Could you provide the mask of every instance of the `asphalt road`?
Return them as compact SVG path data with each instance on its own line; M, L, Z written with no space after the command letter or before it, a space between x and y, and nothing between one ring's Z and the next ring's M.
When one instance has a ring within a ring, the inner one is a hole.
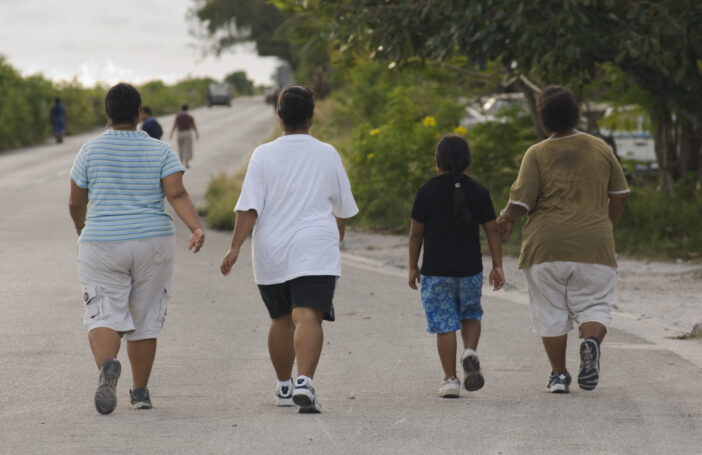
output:
M315 383L324 412L319 415L298 415L295 409L272 406L275 378L266 351L268 318L253 281L248 247L230 277L222 277L217 268L229 242L229 233L208 231L205 246L197 256L187 252L187 230L179 220L173 294L150 385L154 407L151 411L131 411L128 398L131 376L124 350L120 355L124 368L118 387L119 407L109 416L98 415L92 403L97 376L82 322L83 309L76 260L76 239L67 209L70 165L81 144L92 135L82 135L54 144L0 154L0 411L0 454L32 454L145 453L154 454L256 453L265 454L602 454L702 454L702 344L668 339L642 322L616 319L603 347L601 384L592 393L573 387L570 395L552 395L544 391L549 369L539 340L532 332L524 297L485 291L483 332L479 352L487 384L483 389L450 401L436 396L442 377L433 337L424 332L425 321L417 293L407 287L404 271L382 266L347 253L335 301L337 322L325 324L325 345ZM254 146L269 137L275 127L271 108L258 98L237 99L231 107L193 110L201 135L185 182L196 204L200 203L210 175L221 171L232 172L244 163ZM577 339L569 347L569 370L578 373ZM165 130L170 130L172 117L161 119Z

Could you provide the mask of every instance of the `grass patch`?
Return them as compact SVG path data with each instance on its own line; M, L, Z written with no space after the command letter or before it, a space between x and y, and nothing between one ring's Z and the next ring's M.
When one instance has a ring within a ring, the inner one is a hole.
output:
M233 209L240 194L243 181L246 171L246 167L242 167L233 175L221 173L213 177L209 183L204 198L204 206L199 207L198 211L204 218L209 227L220 230L233 230L235 222L235 213Z

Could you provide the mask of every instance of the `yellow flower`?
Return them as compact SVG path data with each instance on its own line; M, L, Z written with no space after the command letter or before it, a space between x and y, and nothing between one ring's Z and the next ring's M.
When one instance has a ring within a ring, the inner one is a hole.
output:
M454 133L462 136L466 134L467 133L467 129L464 127L460 125L453 130Z
M380 133L380 129L378 128L374 128L376 129L371 129L369 133L371 135L369 136L374 136Z
M372 153L368 153L366 157L369 162L374 156L374 154Z
M359 156L358 155L355 159L355 162L358 163L361 161L361 157Z
M422 122L422 124L426 127L431 127L436 126L436 121L434 117L432 116L426 116Z

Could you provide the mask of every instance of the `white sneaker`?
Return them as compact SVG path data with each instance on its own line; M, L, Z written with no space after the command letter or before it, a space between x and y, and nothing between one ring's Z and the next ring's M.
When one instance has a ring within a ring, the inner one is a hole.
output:
M292 396L294 403L300 406L299 413L321 413L321 405L317 399L315 393L315 391L310 380L305 378L297 378Z
M455 376L445 381L439 390L439 396L445 398L458 398L459 396L461 383Z
M476 352L470 348L466 348L461 357L461 362L465 373L464 380L464 386L467 391L476 391L483 387L484 383L484 379L480 370L480 363Z
M277 385L275 393L275 405L281 407L287 407L294 406L292 395L292 382L290 385L280 386L282 385Z

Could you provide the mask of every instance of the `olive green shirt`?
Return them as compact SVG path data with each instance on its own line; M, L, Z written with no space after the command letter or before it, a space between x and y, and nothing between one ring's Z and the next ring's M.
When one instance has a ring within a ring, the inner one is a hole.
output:
M616 268L612 221L609 217L608 200L610 195L625 193L629 191L621 166L610 148L600 139L584 133L577 133L570 136L545 140L529 148L523 157L518 176L510 191L510 202L528 209L528 217L523 229L523 240L520 254L519 269L543 262L564 261L607 265Z

